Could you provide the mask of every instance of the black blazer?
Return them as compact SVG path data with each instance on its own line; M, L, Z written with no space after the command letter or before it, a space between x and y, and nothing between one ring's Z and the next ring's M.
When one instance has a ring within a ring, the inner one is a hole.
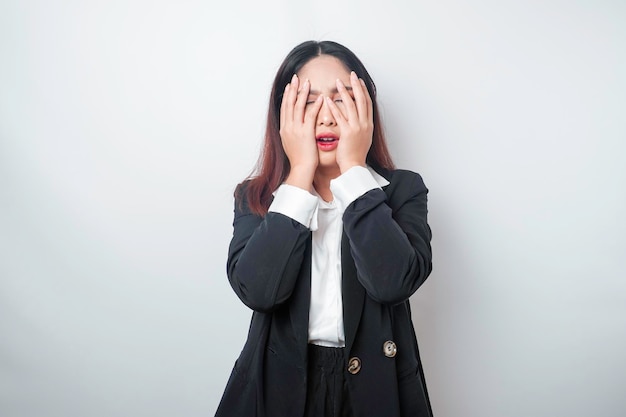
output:
M355 417L397 417L432 416L431 410L411 317L409 298L427 278L431 271L431 231L427 221L427 188L418 174L404 170L378 171L391 183L386 187L369 191L347 207L343 216L344 228L342 243L342 288L344 315L346 377ZM279 213L271 212L262 217L251 213L245 201L236 197L233 237L229 247L227 270L230 283L236 294L253 312L247 341L234 367L217 411L216 417L301 417L304 411L306 392L307 347L311 265L311 231L300 223ZM395 356L386 355L382 346L392 340L397 348ZM361 368L355 374L347 371L352 358L357 358Z

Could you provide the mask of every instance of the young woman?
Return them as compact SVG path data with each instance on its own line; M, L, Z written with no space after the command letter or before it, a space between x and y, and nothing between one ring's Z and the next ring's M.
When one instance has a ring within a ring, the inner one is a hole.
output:
M239 185L235 193L234 230L227 261L228 278L236 294L253 312L247 341L236 363L215 416L270 417L333 416L376 417L432 416L408 300L431 273L431 232L427 222L427 189L418 173L394 169L386 144L376 101L376 87L362 63L349 49L337 43L308 41L295 47L280 66L271 93L264 147L255 175Z

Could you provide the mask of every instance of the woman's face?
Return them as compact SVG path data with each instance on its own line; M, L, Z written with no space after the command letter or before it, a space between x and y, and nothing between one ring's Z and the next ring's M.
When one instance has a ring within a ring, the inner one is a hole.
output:
M321 55L306 63L297 74L301 81L308 79L310 83L310 93L306 103L313 102L321 94L331 98L342 111L343 105L335 83L337 79L341 80L352 96L350 80L350 72L339 59L329 55ZM319 158L319 167L326 168L338 168L336 161L336 148L341 136L340 130L327 104L324 101L317 116L315 127L315 133L317 140L317 146ZM312 111L311 106L307 105L307 112ZM328 138L336 138L336 140L328 140Z

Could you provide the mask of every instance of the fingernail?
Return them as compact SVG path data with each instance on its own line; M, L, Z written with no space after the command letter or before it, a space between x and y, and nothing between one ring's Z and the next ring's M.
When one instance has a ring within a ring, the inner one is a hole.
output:
M296 74L293 74L292 78L292 82L296 81L298 78Z

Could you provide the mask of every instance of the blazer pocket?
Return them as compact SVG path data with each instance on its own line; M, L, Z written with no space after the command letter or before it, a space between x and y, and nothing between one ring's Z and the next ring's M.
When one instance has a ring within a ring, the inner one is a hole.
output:
M403 416L430 417L430 406L422 380L417 367L412 367L398 373L398 387L400 404Z
M255 384L250 383L245 372L240 369L236 361L221 400L215 415L217 417L246 416L254 417L258 415L257 402L258 404L257 392Z

